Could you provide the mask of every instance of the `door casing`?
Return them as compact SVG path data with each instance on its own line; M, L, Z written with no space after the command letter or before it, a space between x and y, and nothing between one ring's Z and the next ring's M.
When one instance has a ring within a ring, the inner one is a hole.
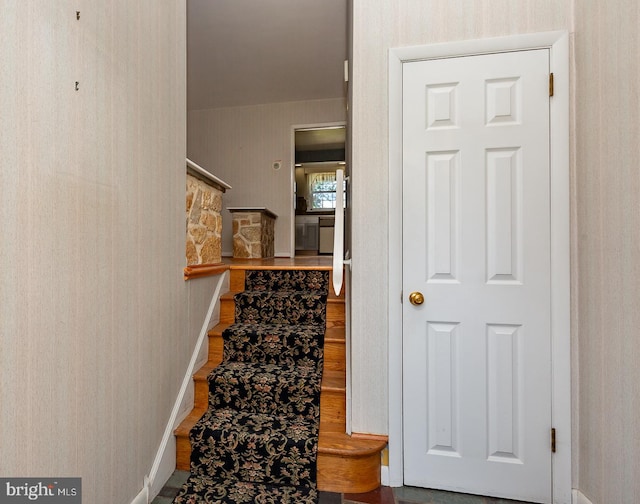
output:
M290 172L290 218L291 222L290 229L290 257L295 257L295 207L296 203L295 198L296 193L295 180L295 134L296 130L311 129L317 129L341 127L347 128L347 121L339 121L335 122L318 123L302 124L295 124L290 127L290 157L291 161Z
M392 49L389 53L389 297L388 359L389 365L389 456L388 479L385 483L391 486L403 485L402 338L402 140L402 63L413 61L545 48L550 49L550 70L554 75L554 94L550 101L551 257L551 285L552 305L551 322L552 354L552 421L557 434L556 449L552 462L553 504L571 504L571 388L570 307L570 226L569 101L569 37L566 31L558 31Z

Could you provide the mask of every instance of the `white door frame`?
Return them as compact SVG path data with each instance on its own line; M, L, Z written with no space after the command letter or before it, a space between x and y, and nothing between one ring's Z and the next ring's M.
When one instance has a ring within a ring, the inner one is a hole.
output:
M290 217L291 221L290 230L290 256L292 259L295 255L295 207L296 203L295 199L296 195L295 184L295 134L296 130L307 129L317 129L339 127L347 127L347 121L338 121L336 122L315 123L307 124L297 124L291 125L290 132L291 143L290 144L290 158L291 162L290 167Z
M551 291L552 301L551 324L552 352L552 421L557 433L556 452L552 458L553 504L571 504L571 397L570 322L570 229L569 126L569 39L566 31L557 31L411 47L394 48L389 51L389 301L389 344L388 348L389 368L389 486L403 485L402 352L402 82L402 65L406 62L433 59L546 48L550 49L550 70L554 75L554 95L550 100L551 268Z

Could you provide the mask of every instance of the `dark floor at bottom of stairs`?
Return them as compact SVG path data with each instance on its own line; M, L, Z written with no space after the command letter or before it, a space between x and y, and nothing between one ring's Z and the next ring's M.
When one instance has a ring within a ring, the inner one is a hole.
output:
M319 504L527 504L510 500L456 493L410 487L382 487L372 492L361 494L345 494L325 492L320 492ZM170 504L188 478L190 472L184 471L175 471L158 495L151 504Z

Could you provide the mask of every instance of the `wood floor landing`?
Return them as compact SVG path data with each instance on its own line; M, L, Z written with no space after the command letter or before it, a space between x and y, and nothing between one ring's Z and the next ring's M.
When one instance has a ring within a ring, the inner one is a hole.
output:
M299 256L292 258L279 258L257 259L243 259L223 258L222 262L230 267L230 269L280 269L284 270L289 269L304 269L331 270L333 265L333 260L332 256Z

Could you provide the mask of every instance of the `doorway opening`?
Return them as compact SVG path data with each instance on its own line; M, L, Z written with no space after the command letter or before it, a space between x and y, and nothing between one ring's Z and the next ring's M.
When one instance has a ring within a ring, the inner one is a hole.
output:
M345 146L346 142L346 126L342 124L295 127L293 132L294 160L295 256L310 255L332 255L333 247L336 195L338 190L346 191L346 187L337 188L336 171L346 166Z

